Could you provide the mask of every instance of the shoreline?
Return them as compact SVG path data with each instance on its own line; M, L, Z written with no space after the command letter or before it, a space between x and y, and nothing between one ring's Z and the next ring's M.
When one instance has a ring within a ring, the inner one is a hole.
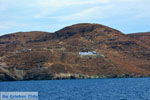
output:
M104 77L100 76L99 77L97 76L98 77L92 76L88 77L79 78L75 77L67 77L69 78L61 77L63 78L58 77L50 79L30 79L18 80L14 80L0 81L1 82L17 82L21 81L19 82L26 81L41 81L54 80L83 80L86 79L84 80L89 79L119 79L123 78L121 79L125 78L123 79L130 78L150 78L150 76L120 76L116 77L112 76L102 76Z

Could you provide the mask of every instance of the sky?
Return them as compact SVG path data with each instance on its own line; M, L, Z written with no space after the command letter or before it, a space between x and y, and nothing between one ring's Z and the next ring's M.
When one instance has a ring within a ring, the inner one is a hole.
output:
M119 30L125 33L146 32L150 31L150 0L0 0L0 35L4 35L4 34L17 32L24 31L41 31L54 32L62 28L73 24L82 23L96 23L105 25Z

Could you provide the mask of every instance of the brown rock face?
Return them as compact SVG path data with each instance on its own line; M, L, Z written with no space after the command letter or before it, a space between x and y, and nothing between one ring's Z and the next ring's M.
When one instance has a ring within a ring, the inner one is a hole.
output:
M50 79L69 78L94 77L92 76L99 77L123 77L150 76L150 47L149 42L147 42L141 37L145 36L148 40L149 33L145 34L137 35L136 34L126 35L117 30L108 27L103 25L83 23L84 24L78 24L66 27L60 30L53 33L43 32L22 32L11 34L5 35L0 37L0 80L4 81L15 80L33 80Z

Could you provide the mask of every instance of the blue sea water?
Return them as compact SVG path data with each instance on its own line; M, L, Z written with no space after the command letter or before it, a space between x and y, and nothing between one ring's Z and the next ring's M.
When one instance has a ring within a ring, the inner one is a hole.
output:
M67 80L56 80L36 81L27 81L7 82L0 82L0 89L1 93L3 91L7 92L8 91L22 92L37 91L39 92L39 100L150 100L150 78L117 78L115 79L95 79Z

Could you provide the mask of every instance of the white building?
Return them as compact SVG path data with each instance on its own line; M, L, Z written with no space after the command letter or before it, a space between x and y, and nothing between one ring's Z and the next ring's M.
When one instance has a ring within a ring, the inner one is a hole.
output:
M106 57L104 55L95 51L89 51L87 52L79 52L79 55L82 56L93 56L102 57Z
M95 51L90 51L86 52L79 52L79 55L97 55L99 54Z

